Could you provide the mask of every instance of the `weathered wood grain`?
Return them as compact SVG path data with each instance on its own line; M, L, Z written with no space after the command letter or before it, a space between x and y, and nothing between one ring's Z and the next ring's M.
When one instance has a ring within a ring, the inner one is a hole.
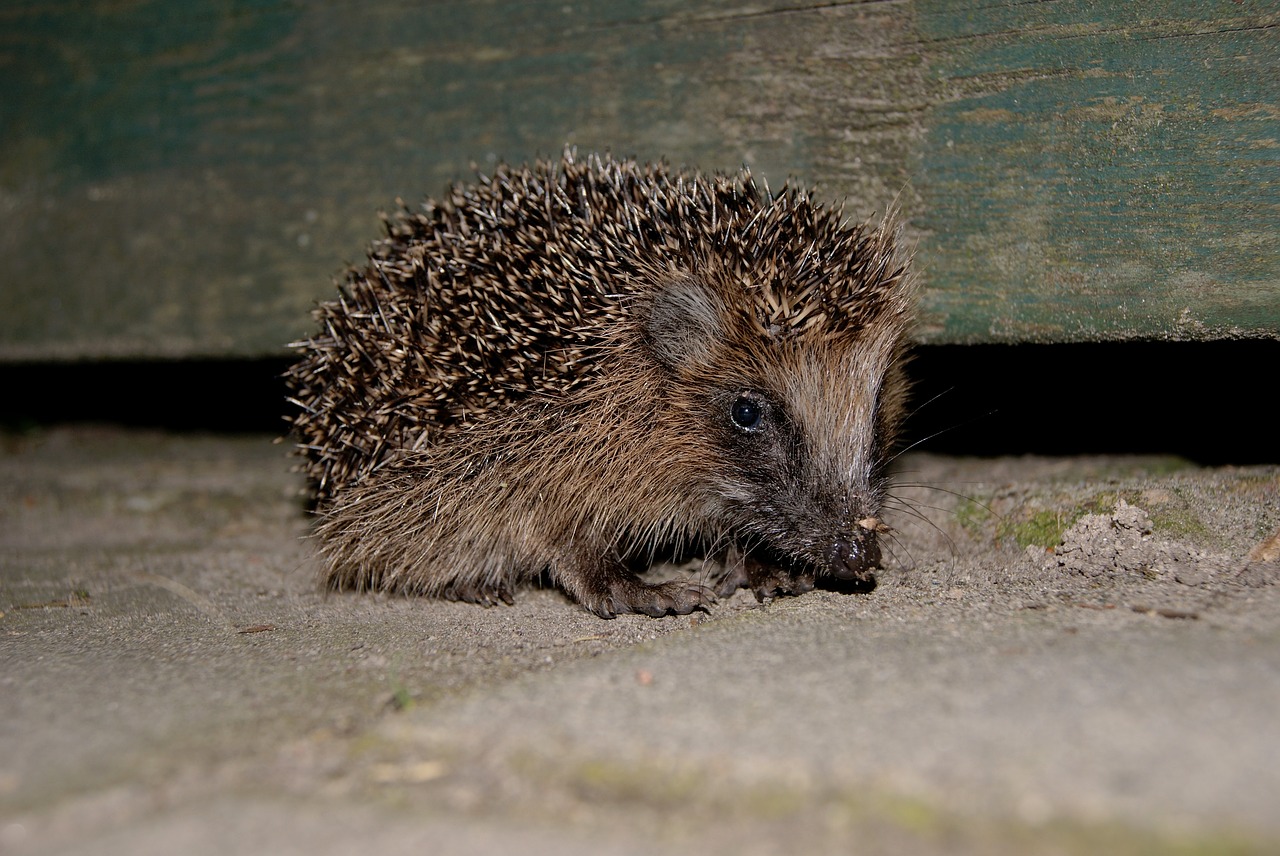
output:
M925 341L1005 341L1280 335L1279 16L1270 2L986 3L934 0L813 3L646 0L616 3L484 2L290 2L80 3L65 0L0 8L0 359L269 355L309 329L307 310L379 229L375 212L400 196L412 201L493 162L554 154L566 143L716 169L747 163L773 183L797 175L863 218L897 201L910 216L927 282Z
M914 222L929 236L921 243L921 260L931 272L929 336L954 341L1228 337L1280 333L1280 12L1274 4L1238 2L1095 3L1069 0L996 6L956 2L917 3L918 26L937 89L915 177L923 199Z

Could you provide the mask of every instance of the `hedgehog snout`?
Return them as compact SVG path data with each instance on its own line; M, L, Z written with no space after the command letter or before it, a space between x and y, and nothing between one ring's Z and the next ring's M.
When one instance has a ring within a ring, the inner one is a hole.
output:
M881 555L877 540L876 527L879 521L870 518L860 522L855 530L838 536L831 548L828 557L828 573L836 579L851 581L865 581L873 579L873 571L880 567Z

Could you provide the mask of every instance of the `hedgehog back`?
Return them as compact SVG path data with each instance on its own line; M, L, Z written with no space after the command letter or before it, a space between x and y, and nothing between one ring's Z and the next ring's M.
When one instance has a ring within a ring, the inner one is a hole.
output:
M676 267L722 243L727 230L745 222L768 203L747 173L704 175L594 155L578 163L568 152L562 160L518 168L504 166L473 184L453 186L444 202L428 200L415 210L405 207L385 218L386 236L371 246L366 266L348 271L337 298L317 306L318 334L296 345L303 357L287 374L297 412L292 419L319 502L383 463L444 441L450 434L533 395L557 401L590 381L606 363L605 329L627 321L628 306L654 277L642 275L656 266Z

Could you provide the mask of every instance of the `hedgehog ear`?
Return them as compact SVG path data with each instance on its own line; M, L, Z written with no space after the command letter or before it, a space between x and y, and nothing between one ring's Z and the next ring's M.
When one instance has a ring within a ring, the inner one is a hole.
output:
M713 342L721 338L720 299L704 282L692 277L682 277L668 282L653 298L646 326L647 339L653 354L660 364L673 371L704 365L709 362Z

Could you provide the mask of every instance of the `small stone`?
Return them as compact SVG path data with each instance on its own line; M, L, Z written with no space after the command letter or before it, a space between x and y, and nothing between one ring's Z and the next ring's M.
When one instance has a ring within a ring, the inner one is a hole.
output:
M1204 570L1195 565L1184 563L1174 563L1169 569L1178 583L1191 587L1199 586L1206 582L1208 577Z

